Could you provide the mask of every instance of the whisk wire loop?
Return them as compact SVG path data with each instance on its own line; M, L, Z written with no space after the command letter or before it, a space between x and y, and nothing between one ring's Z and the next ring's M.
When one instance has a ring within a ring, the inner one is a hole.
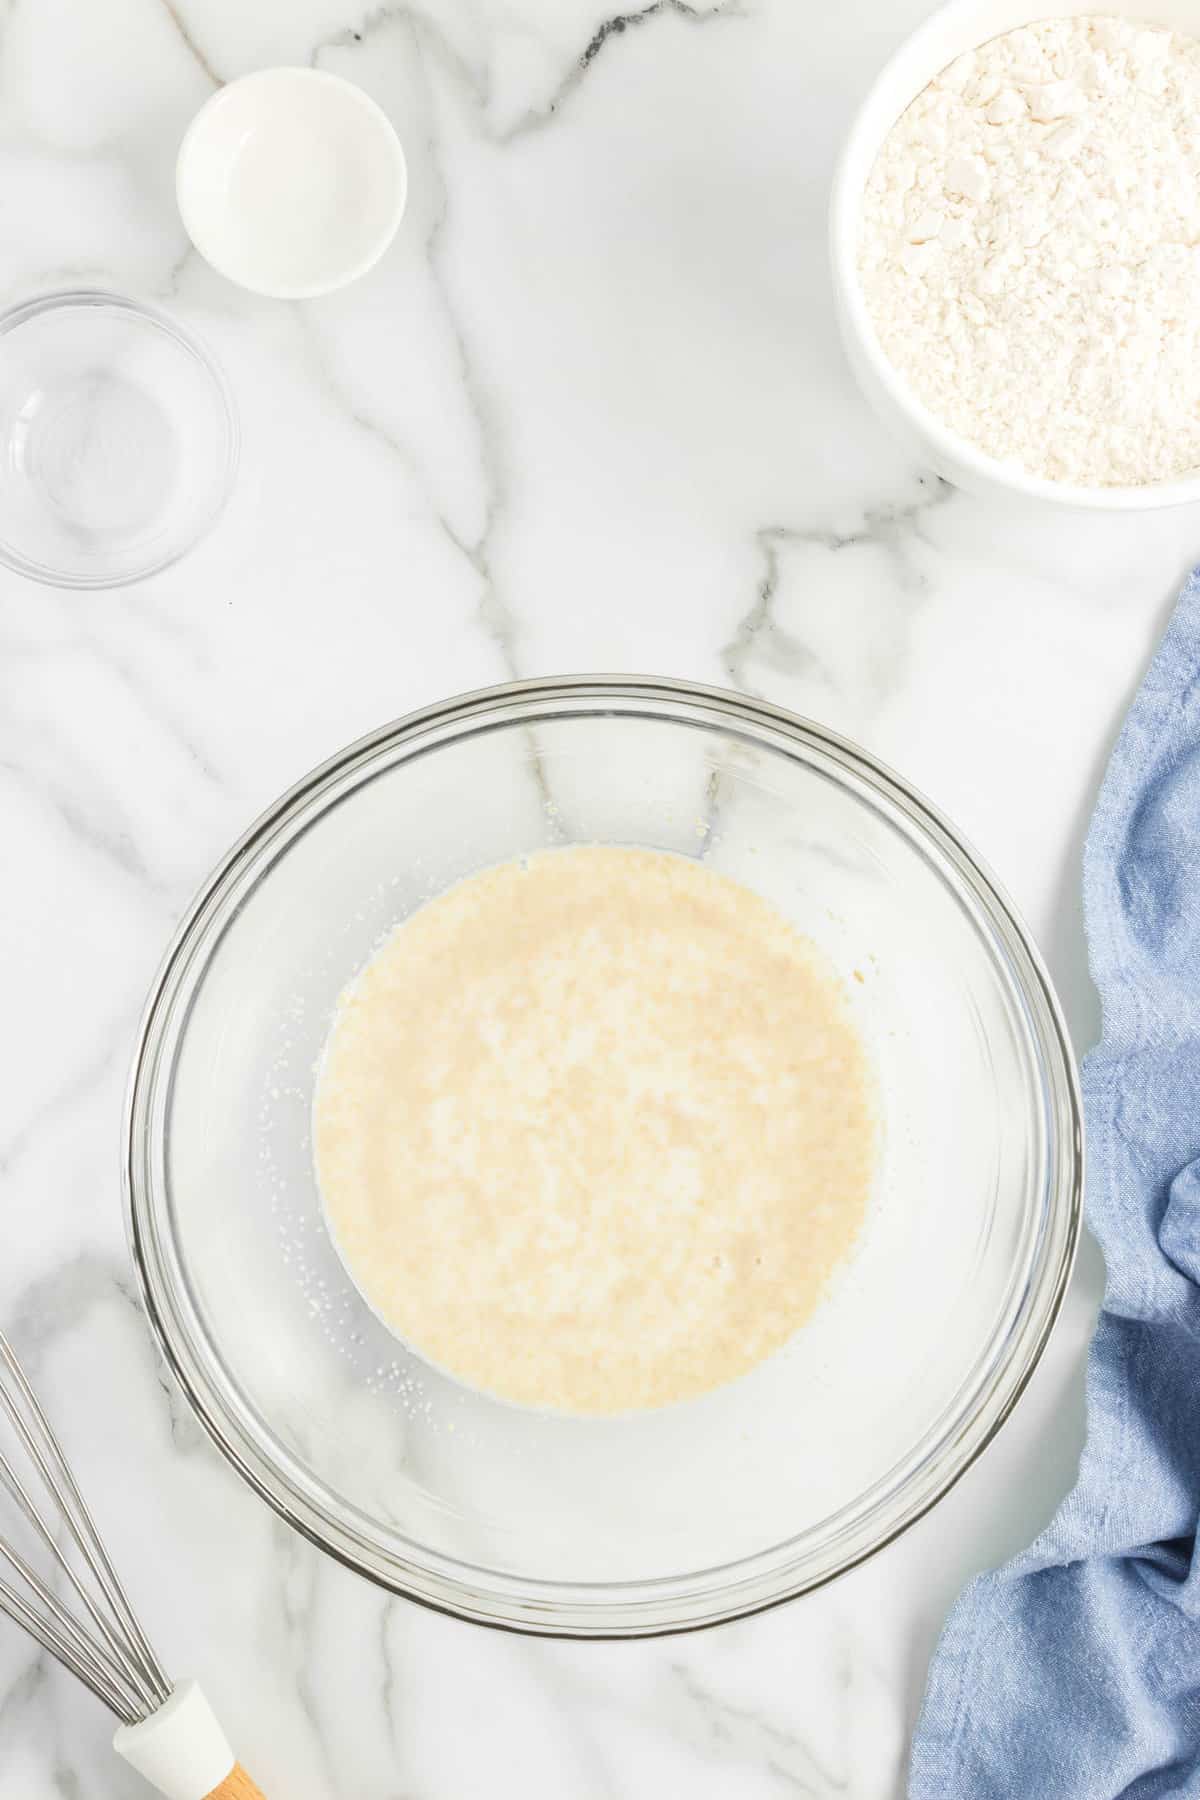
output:
M9 1582L0 1576L0 1609L73 1674L125 1724L136 1725L141 1715L127 1697L119 1691L91 1648L76 1652L63 1636L55 1634L40 1615Z
M136 1710L141 1703L139 1697L127 1683L104 1665L83 1628L79 1625L39 1575L12 1546L0 1538L0 1555L9 1566L24 1581L26 1594L32 1593L74 1649L78 1657L99 1672L116 1693L121 1695L123 1706L128 1710ZM12 1592L11 1584L6 1584Z
M127 1723L135 1723L156 1711L172 1690L135 1616L57 1440L6 1338L0 1331L0 1401L21 1449L94 1584L94 1592L74 1566L43 1505L31 1493L32 1478L21 1475L12 1457L0 1448L0 1482L45 1548L90 1621L91 1629L62 1602L19 1552L0 1534L0 1556L25 1586L0 1578L0 1606Z
M8 1345L4 1343L7 1359L13 1366L21 1391L56 1470L56 1478L48 1483L67 1514L81 1552L126 1634L152 1691L154 1704L161 1704L171 1692L170 1684L133 1610L69 1465L43 1410Z

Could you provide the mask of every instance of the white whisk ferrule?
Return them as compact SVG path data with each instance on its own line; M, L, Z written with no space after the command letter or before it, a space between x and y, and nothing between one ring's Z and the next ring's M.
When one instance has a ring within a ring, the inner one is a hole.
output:
M168 1800L206 1800L225 1784L236 1763L232 1748L200 1687L193 1680L176 1684L166 1701L143 1722L119 1727L114 1736L114 1749Z

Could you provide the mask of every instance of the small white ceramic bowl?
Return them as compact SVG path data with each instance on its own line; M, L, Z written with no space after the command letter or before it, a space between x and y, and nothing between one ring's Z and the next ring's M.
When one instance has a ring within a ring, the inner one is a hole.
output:
M857 275L857 254L862 193L880 148L894 122L924 87L959 55L1006 32L1043 19L1114 11L1147 23L1200 37L1200 0L1133 0L1117 9L1098 0L952 0L902 43L877 77L854 120L835 175L831 203L831 260L837 315L848 356L864 393L886 426L923 461L960 488L986 496L1016 495L1077 508L1136 511L1200 501L1200 476L1135 487L1089 487L1053 481L998 461L941 422L914 394L880 345Z
M253 73L224 86L201 107L184 136L177 162L176 191L182 220L196 248L220 273L255 293L282 299L308 298L331 292L371 269L392 240L405 210L408 177L402 148L388 117L363 90L335 75L308 68L278 67Z

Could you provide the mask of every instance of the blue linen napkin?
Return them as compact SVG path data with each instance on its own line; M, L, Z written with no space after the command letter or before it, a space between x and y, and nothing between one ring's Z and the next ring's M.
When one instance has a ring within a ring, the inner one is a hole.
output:
M971 1583L952 1609L932 1664L909 1767L912 1800L1200 1800L1200 1563L1195 1556L1200 1494L1200 576L1192 575L1120 736L1102 787L1084 855L1084 908L1092 974L1102 1002L1102 1038L1084 1063L1088 1220L1106 1255L1107 1287L1087 1371L1088 1435L1077 1484L1049 1527L1012 1563Z

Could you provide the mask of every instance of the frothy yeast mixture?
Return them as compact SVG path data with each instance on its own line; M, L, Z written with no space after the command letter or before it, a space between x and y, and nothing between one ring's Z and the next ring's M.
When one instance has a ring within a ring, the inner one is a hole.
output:
M340 1001L320 1072L313 1120L317 1173L334 1239L355 1282L376 1312L414 1351L470 1385L517 1403L584 1414L610 1414L691 1399L750 1370L802 1327L862 1229L873 1172L875 1133L869 1066L838 979L817 950L768 903L737 883L669 853L594 846L547 851L479 873L422 907L395 931Z

